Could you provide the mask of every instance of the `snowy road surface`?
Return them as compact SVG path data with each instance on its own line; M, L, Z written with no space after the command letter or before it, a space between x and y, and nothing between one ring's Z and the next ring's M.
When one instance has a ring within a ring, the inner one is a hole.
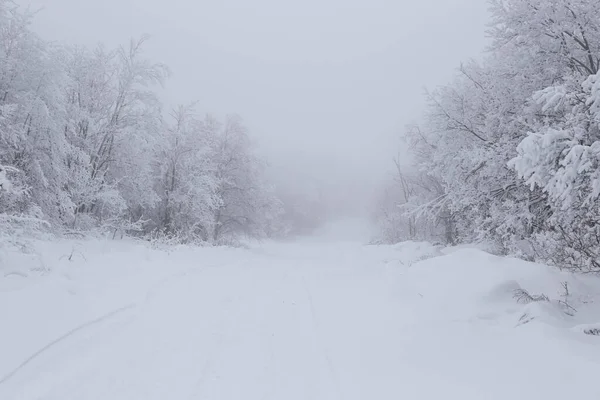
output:
M522 283L554 285L554 272L543 272L541 267L517 261L506 261L475 250L463 250L417 263L428 251L405 247L362 246L358 243L305 241L285 244L267 244L248 250L222 250L202 249L181 255L148 253L117 268L118 254L103 254L110 260L104 272L93 270L85 260L78 269L65 264L59 278L41 278L31 287L19 284L18 277L0 287L0 316L5 323L0 330L0 400L86 400L221 399L225 400L360 399L535 399L600 398L600 338L574 331L576 321L552 308L544 309L542 305L518 305L511 294ZM518 274L519 283L511 278L515 271L527 270Z

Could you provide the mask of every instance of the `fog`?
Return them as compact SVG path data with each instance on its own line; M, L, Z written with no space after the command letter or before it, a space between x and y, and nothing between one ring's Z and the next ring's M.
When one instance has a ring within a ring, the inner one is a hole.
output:
M271 0L19 0L23 4L39 11L33 28L48 39L77 44L93 45L100 42L112 47L144 34L151 35L146 52L152 59L166 63L173 73L162 94L167 105L197 101L199 111L219 114L236 113L243 117L259 147L270 163L270 174L278 184L299 195L317 188L334 210L358 213L365 210L365 206L392 166L391 160L399 150L399 139L404 125L418 118L423 105L423 89L447 82L460 62L479 55L485 44L486 4L480 0L424 0L416 1L380 0L308 0L292 2Z

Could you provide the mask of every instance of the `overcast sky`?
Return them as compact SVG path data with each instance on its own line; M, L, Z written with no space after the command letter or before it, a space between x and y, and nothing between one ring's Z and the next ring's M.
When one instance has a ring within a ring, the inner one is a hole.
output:
M160 0L18 0L22 4L40 10L33 27L47 39L90 45L101 42L114 47L147 32L153 38L147 45L147 55L170 66L173 73L164 94L166 104L174 104L198 101L200 112L237 113L242 116L273 166L297 180L318 179L328 184L337 183L335 191L345 194L358 188L368 193L390 167L403 126L418 117L423 105L423 89L447 82L460 62L479 55L485 44L484 32L487 19L486 1L481 0Z

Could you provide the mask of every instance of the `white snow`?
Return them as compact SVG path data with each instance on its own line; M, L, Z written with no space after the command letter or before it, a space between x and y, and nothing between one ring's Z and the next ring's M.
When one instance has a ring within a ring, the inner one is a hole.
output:
M139 242L86 240L35 243L36 255L25 263L2 264L0 282L0 400L23 400L284 399L522 399L600 398L600 337L588 334L600 327L600 284L595 277L575 277L544 266L493 256L476 249L443 249L424 243L405 243L394 246L365 246L347 236L336 242L329 229L322 237L285 243L261 243L243 249L178 247L167 252ZM545 294L550 301L519 303L513 296L521 288L533 295ZM568 282L570 297L561 297L563 281ZM557 301L565 299L575 312Z

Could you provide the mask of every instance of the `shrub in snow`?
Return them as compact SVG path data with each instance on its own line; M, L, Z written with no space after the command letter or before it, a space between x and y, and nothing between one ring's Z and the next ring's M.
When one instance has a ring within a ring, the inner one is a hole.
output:
M0 213L0 252L6 256L9 253L34 253L33 247L30 245L29 238L38 237L48 229L48 223L41 218L41 211L35 207L30 207L22 212L19 212L18 208L9 206L19 203L26 195L27 191L12 184L8 173L16 174L20 172L14 168L0 165L0 203L6 211ZM6 257L0 257L0 267L11 267L11 265L6 265Z
M538 302L542 301L546 302L550 301L548 297L543 293L538 295L534 294L530 294L527 290L520 288L514 291L514 298L520 303L528 304L534 302Z

